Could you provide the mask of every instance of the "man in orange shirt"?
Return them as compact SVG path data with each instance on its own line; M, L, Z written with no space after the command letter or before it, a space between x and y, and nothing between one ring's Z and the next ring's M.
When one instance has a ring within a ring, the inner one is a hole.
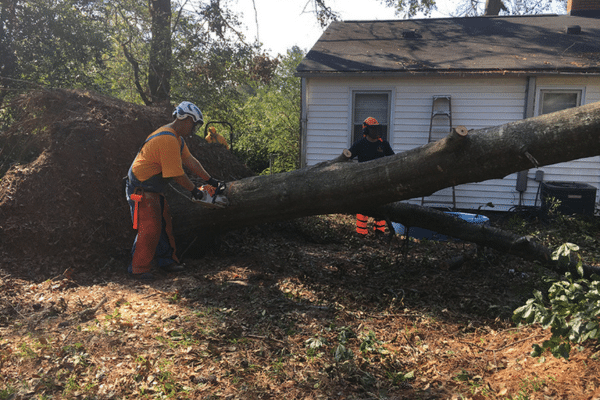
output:
M184 141L184 136L189 136L204 122L202 113L197 106L190 102L185 101L178 105L173 113L174 121L160 128L148 136L134 160L128 172L126 194L135 228L138 232L132 248L132 261L127 270L133 277L143 280L154 280L151 269L154 265L168 272L178 272L184 269L177 258L170 211L164 195L167 184L172 180L190 192L192 199L201 202L210 196L206 191L198 188L186 175L183 169L184 165L218 191L225 190L225 184L211 177L205 170L201 164L190 152Z

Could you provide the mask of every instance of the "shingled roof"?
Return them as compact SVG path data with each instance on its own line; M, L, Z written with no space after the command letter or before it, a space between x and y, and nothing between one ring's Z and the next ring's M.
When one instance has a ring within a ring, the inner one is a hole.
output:
M421 73L498 74L543 73L550 74L569 73L600 74L600 18L565 15L541 15L536 16L482 17L372 21L348 21L332 23L322 35L297 68L297 76L307 76L327 74L386 74Z

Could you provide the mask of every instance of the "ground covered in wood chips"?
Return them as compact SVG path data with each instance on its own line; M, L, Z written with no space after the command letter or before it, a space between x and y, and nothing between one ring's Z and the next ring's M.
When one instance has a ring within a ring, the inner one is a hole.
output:
M114 260L99 270L72 274L70 268L50 279L16 279L5 268L0 281L2 304L0 318L0 398L59 398L298 399L598 399L600 380L596 346L575 347L568 361L550 356L531 358L531 345L549 338L550 333L536 326L517 327L509 320L512 310L524 303L545 272L535 265L494 253L481 254L454 271L441 269L442 261L470 248L464 243L422 241L410 243L405 254L401 241L378 238L358 239L352 235L352 217L327 216L224 235L219 252L197 260L186 260L187 272L165 275L149 285L129 280L124 272L125 260Z
M8 131L0 132L0 170L7 171L0 184L0 400L11 399L591 399L600 398L599 349L595 342L573 347L569 360L530 356L533 344L541 344L551 334L537 326L516 326L511 320L512 312L532 296L533 289L548 289L542 277L554 274L533 263L485 249L473 253L473 244L370 236L365 239L354 236L354 217L345 215L318 216L230 232L220 236L214 247L199 258L184 257L185 272L162 275L153 283L133 281L125 274L132 234L120 181L145 135L170 118L169 114L87 93L46 90L19 98L20 113ZM600 233L597 222L563 218L556 222L542 222L534 214L489 215L493 225L528 235L553 248L567 240L581 245L584 262L596 266L600 257ZM221 147L190 141L189 145L211 174L228 181L247 177L249 172ZM465 262L450 270L448 260L468 253Z

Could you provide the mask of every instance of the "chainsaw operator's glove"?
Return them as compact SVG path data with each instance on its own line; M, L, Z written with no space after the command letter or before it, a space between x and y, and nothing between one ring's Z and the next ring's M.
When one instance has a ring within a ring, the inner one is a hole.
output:
M202 201L204 197L204 195L203 191L202 191L196 187L191 191L191 195L193 200Z
M226 183L215 179L211 177L207 182L210 185L216 188L216 190L215 194L219 194L225 191L226 187Z

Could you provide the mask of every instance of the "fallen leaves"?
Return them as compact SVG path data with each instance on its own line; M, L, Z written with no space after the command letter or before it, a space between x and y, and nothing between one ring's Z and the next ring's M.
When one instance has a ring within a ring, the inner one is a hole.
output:
M280 233L269 238L268 252L261 245L265 238L245 238L228 253L188 262L190 272L165 278L152 285L140 286L126 279L123 273L103 276L101 282L80 279L78 274L37 283L2 275L0 326L0 389L21 397L34 395L67 398L134 398L170 396L184 399L214 397L237 399L280 398L445 398L478 399L543 394L547 396L577 398L591 394L600 386L598 365L590 359L594 349L585 347L568 362L548 357L542 360L530 358L531 345L550 334L535 326L515 327L492 306L517 301L515 291L525 288L515 275L502 272L511 269L530 272L521 261L500 258L455 271L440 271L435 262L469 245L425 242L413 244L407 256L383 242L364 240L359 245L346 238L328 245L303 242L294 247L287 245L288 237ZM273 269L273 260L287 260L285 268Z

